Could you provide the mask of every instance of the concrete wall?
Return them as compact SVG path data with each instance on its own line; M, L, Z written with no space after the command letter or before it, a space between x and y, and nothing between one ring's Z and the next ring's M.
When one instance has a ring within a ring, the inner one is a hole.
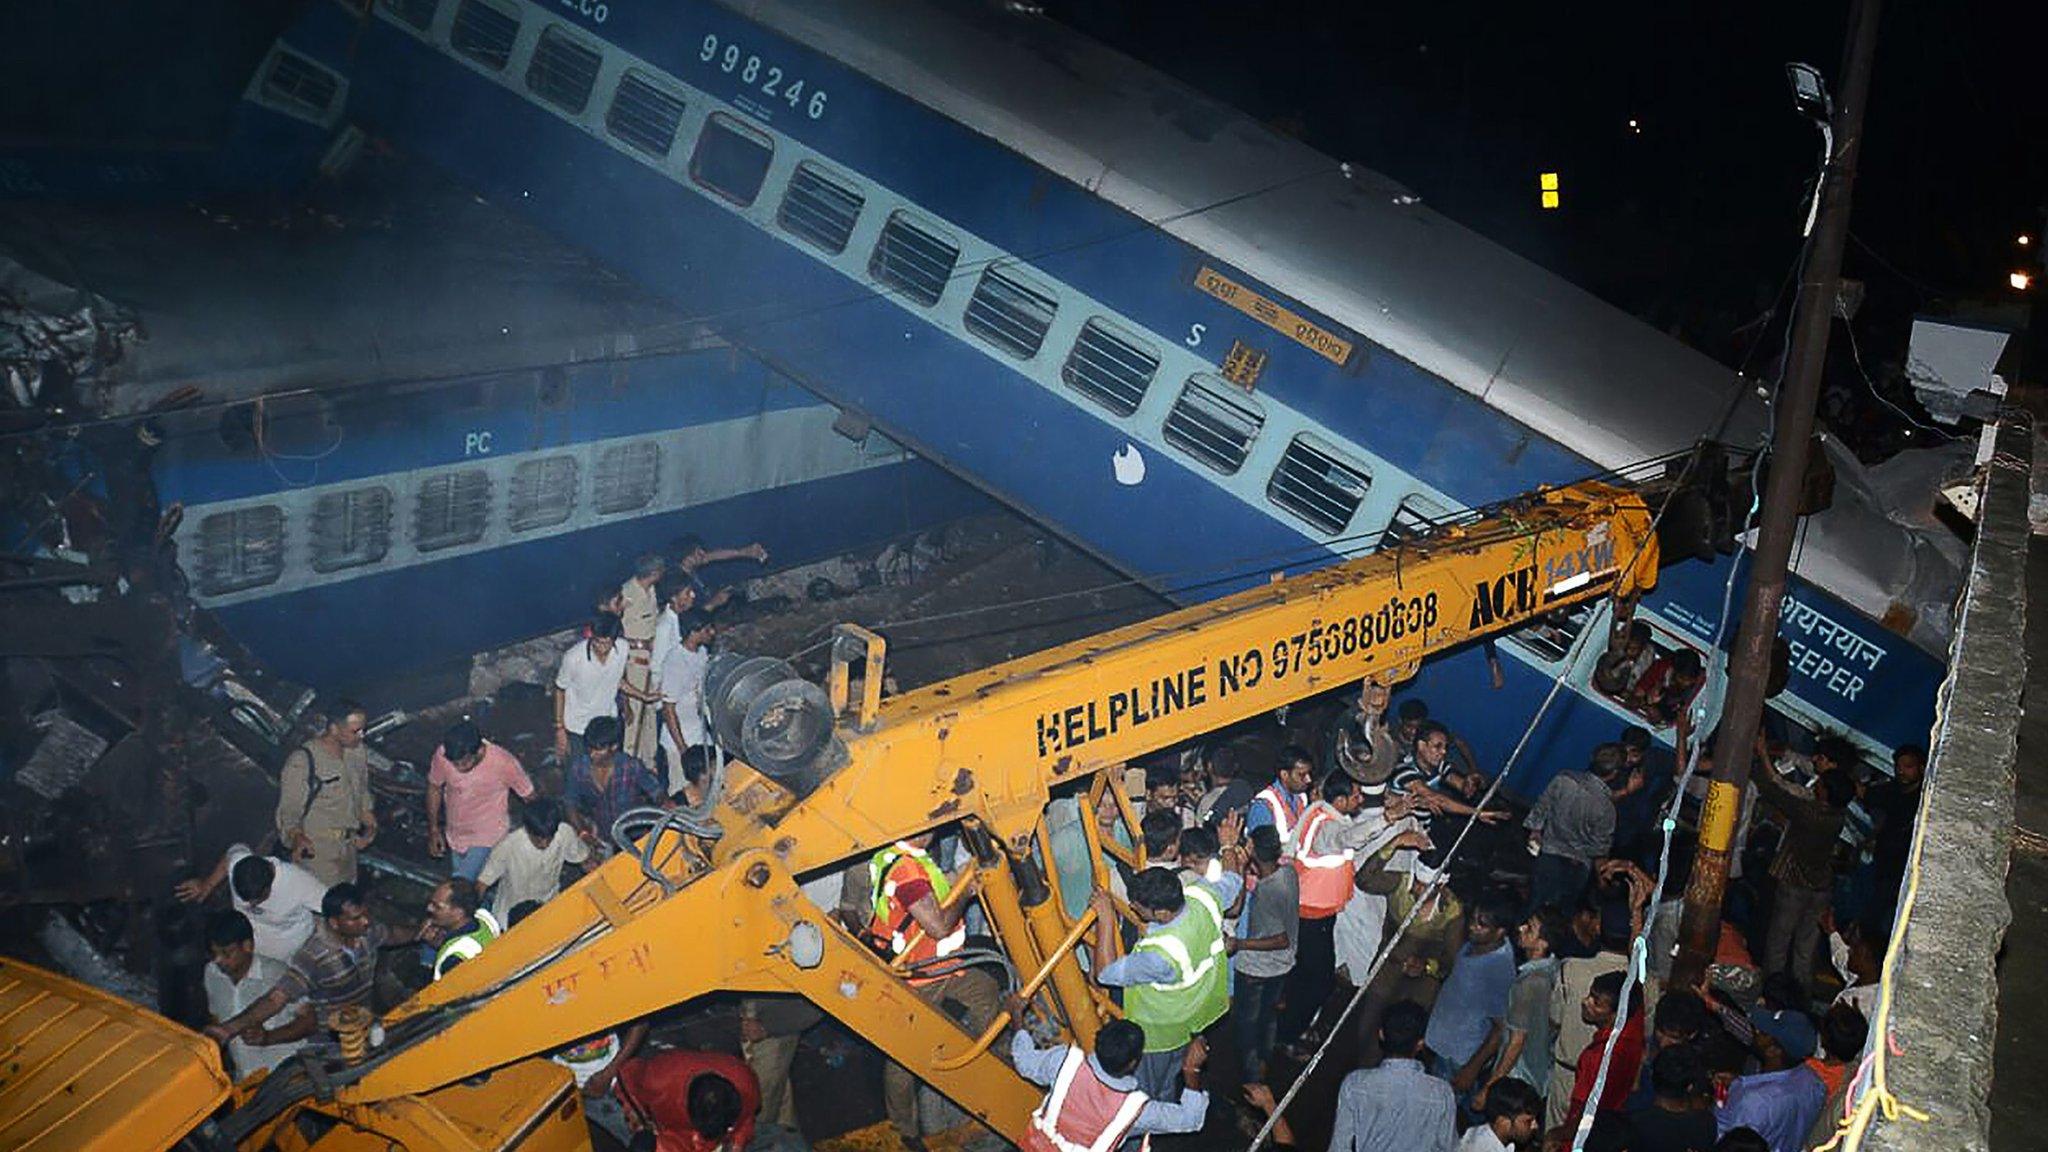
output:
M1988 1149L1993 1042L1999 1009L1995 966L2011 914L2005 891L2012 842L2017 741L2027 664L2025 643L2031 430L2021 417L2000 429L1986 484L1971 561L1933 738L1923 811L1917 893L1902 911L1899 951L1893 963L1889 1031L1899 1052L1885 1061L1886 1085L1900 1102L1929 1115L1927 1120L1875 1117L1862 1137L1845 1142L1846 1149L1934 1151Z

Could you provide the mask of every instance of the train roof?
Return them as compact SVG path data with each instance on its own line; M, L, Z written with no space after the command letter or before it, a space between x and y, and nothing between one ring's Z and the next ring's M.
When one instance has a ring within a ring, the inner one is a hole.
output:
M376 382L450 378L700 346L713 338L676 308L508 212L486 204L415 162L380 156L306 203L206 209L171 204L74 206L22 202L0 205L0 285L47 315L81 316L81 288L96 297L92 321L115 329L132 320L137 332L118 357L85 378L94 408L111 415L145 410L180 389L197 386L210 400L234 399L305 387L340 388Z
M1151 68L1054 22L983 3L940 5L929 0L722 0L738 11L911 97L1243 271L1471 394L1508 417L1608 469L1685 449L1705 435L1739 446L1759 443L1770 424L1767 407L1730 369L1429 208L1393 179L1357 164L1342 164ZM1960 543L1932 519L1932 485L1902 491L1877 482L1845 451L1832 451L1838 471L1846 474L1833 508L1809 520L1795 567L1799 573L1935 651L1945 645L1959 572ZM1951 452L1935 461L1886 467L1892 476L1968 466Z
M856 68L1222 259L1440 377L1601 466L1613 468L1686 447L1713 428L1740 386L1731 370L1421 204L1397 182L1359 165L1344 165L1148 67L1048 20L1009 14L992 4L944 6L887 0L729 0L743 13ZM1766 426L1761 403L1749 399L1718 434L1752 443Z

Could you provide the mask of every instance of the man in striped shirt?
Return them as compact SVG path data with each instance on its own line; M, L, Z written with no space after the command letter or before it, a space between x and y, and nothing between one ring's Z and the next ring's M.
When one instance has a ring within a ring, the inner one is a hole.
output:
M372 922L360 889L350 882L331 885L322 901L322 921L289 961L285 973L270 991L234 1017L206 1027L206 1034L220 1041L231 1038L272 1017L289 1004L302 999L309 1003L319 1026L329 1027L335 1013L347 1007L369 1007L375 979L377 950L389 941L386 927Z

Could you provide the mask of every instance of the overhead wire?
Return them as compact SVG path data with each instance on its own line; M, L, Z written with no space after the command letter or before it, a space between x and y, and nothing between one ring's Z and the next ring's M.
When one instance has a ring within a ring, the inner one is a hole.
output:
M1657 872L1638 933L1634 936L1623 982L1618 996L1616 1017L1610 1027L1594 1080L1571 1141L1572 1152L1582 1152L1595 1122L1618 1042L1628 1022L1633 994L1647 976L1649 942L1653 938L1669 874L1670 858L1682 806L1707 740L1705 728L1707 692L1702 687L1690 704L1692 742L1660 825L1661 836ZM1730 562L1719 614L1708 650L1718 651L1731 614L1733 590L1740 565ZM1763 459L1760 453L1752 467L1752 503L1744 522L1745 533L1761 512L1760 466ZM1710 663L1709 685L1718 679L1724 687L1728 677L1726 665Z
M1270 1112L1246 1151L1258 1152L1323 1061L1344 1024L1354 1012L1418 915L1448 881L1450 864L1458 857L1472 830L1491 807L1571 675L1594 628L1582 627L1572 640L1551 679L1550 687L1536 708L1497 775L1473 807L1473 816L1466 821L1437 867L1437 877L1428 884L1391 935L1377 950L1373 959L1325 1037ZM1632 556L1628 570L1616 582L1617 586L1626 585L1647 554L1646 548ZM1647 537L1654 539L1671 504L1667 502L1653 517ZM1697 453L1689 459L1677 482L1681 489L1700 462ZM1727 409L1713 426L1722 426L1742 397L1739 391L1731 395ZM1730 587L1738 566L1730 562Z
M1395 536L1392 548L1397 559L1411 548L1483 544L1527 534L1527 529L1507 527L1485 536L1464 536L1448 541L1433 532L1482 520L1512 505L1512 501L1456 509L1432 520L1426 535L1398 535L1388 526L1261 552L1242 553L1204 564L1143 573L1068 590L962 609L889 619L866 624L871 630L904 629L1139 588L1170 598L1254 578L1300 565L1320 566L1332 562L1388 551L1387 537ZM1672 452L1644 458L1558 485L1564 487L1593 482L1632 482L1652 470L1691 455L1687 452ZM798 641L800 647L785 658L793 660L830 643L830 639L806 644L810 636L831 627L823 624ZM1089 611L1075 616L1021 623L1012 631L1058 624L1099 614ZM1000 629L979 635L1001 635L1005 630Z
M1380 949L1329 1033L1273 1108L1246 1151L1258 1152L1325 1057L1343 1022L1349 1018L1421 909L1448 878L1449 865L1462 848L1480 813L1487 811L1578 662L1591 628L1581 628L1559 661L1557 672L1499 773L1475 805L1473 818L1463 827L1437 869L1439 873ZM1663 824L1664 837L1651 909L1646 910L1644 927L1632 947L1631 974L1647 951L1649 934L1654 925L1654 907L1668 872L1669 855L1678 809L1704 741L1697 738ZM1767 333L1784 301L1787 289L1798 280L1811 246L1810 236L1802 242L1762 329ZM1720 619L1715 626L1715 648L1727 621L1739 564L1730 560ZM1733 390L1721 415L1708 426L1708 437L1718 434L1742 402L1745 392L1739 387ZM1767 444L1752 457L1752 506L1750 520L1760 505L1760 487L1756 481L1769 454ZM1789 359L1790 332L1789 323L1769 401L1773 410ZM1591 1122L1582 1120L1582 1128L1572 1143L1573 1152L1581 1152ZM1762 332L1737 369L1738 380L1762 341ZM1678 486L1682 488L1699 460L1695 454L1679 477ZM1612 1056L1612 1034L1598 1073L1603 1080ZM1669 504L1653 517L1650 534L1654 538ZM1597 1090L1589 1099L1588 1117L1596 1110ZM1629 989L1626 976L1621 1009L1625 1013ZM1643 553L1639 552L1631 564L1640 564ZM1615 1036L1624 1021L1617 1019Z
M1946 440L1956 439L1955 434L1923 422L1914 417L1903 408L1883 395L1867 370L1862 359L1853 324L1845 319L1843 323L1854 363L1871 396L1913 426Z
M1579 1122L1571 1137L1570 1152L1582 1152L1596 1119L1617 1043L1627 1023L1630 999L1647 974L1648 949L1663 899L1678 816L1707 739L1703 688L1690 704L1692 744L1660 825L1661 837L1657 872L1639 933L1634 936L1617 1003L1616 1014ZM1750 487L1753 500L1737 539L1748 536L1761 511L1762 470L1773 448L1768 430L1751 463ZM1787 321L1768 405L1774 419L1789 362L1793 326L1797 321L1797 296ZM1741 565L1731 560L1709 652L1718 650L1731 613L1733 588ZM1803 282L1803 273L1814 242L1810 225L1803 234L1789 280ZM1709 684L1718 679L1725 688L1728 677L1727 665L1709 662ZM1783 304L1782 288L1772 313Z

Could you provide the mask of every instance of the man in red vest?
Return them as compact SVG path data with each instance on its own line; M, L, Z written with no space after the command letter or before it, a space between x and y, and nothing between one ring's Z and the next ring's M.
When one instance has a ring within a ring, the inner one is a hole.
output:
M1177 1103L1150 1099L1138 1087L1136 1075L1145 1044L1143 1030L1130 1021L1116 1020L1100 1029L1092 1055L1077 1046L1037 1047L1028 1031L1019 1027L1012 1040L1012 1065L1020 1075L1051 1090L1031 1116L1030 1125L1020 1146L1025 1152L1112 1152L1128 1137L1199 1131L1205 1122L1209 1098L1198 1086L1207 1046L1198 1038L1190 1045L1182 1064L1183 1091ZM1025 1005L1012 997L1012 1018L1021 1018Z

